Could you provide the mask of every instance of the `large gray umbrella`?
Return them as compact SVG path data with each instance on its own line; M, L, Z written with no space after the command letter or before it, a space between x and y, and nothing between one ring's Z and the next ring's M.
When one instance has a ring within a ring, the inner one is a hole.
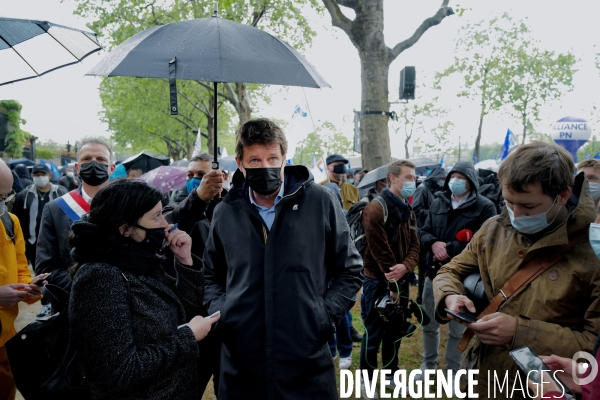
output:
M216 14L210 18L182 21L151 28L139 33L122 43L101 60L87 75L110 76L128 76L152 78L169 78L171 82L171 112L175 114L177 110L174 87L175 79L210 81L214 83L214 102L215 162L212 167L218 168L217 157L217 82L244 82L322 88L330 86L304 57L284 41L256 28L220 18Z
M28 20L0 17L0 85L3 85L40 76L62 67L77 63L89 55L101 49L96 34L55 24L47 21Z

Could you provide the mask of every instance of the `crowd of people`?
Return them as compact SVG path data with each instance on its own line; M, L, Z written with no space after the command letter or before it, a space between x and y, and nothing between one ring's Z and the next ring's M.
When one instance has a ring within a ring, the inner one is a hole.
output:
M210 154L198 154L188 162L186 184L166 200L162 192L137 178L144 172L135 168L118 173L125 179L108 179L116 168L110 146L98 137L81 141L75 166L54 184L52 171L45 164L11 170L0 160L0 210L5 233L0 245L0 398L15 398L15 388L4 344L16 334L14 327L19 301L38 302L44 284L56 285L71 294L68 307L71 345L77 350L77 364L85 378L85 390L93 399L201 399L211 378L218 399L338 399L334 360L340 369L352 368L353 342L360 341L360 369L370 373L379 368L398 370L400 344L421 323L423 342L421 370L438 369L441 325L449 323L444 369L449 373L468 368L479 369L477 391L481 399L488 395L487 371L509 371L509 388L520 371L508 352L528 345L554 370L570 365L572 355L579 351L593 352L600 329L600 277L600 235L593 235L600 197L600 163L591 159L576 166L568 153L559 146L537 141L517 147L501 165L497 177L481 178L470 162L457 162L451 169L435 168L420 182L415 163L398 159L386 166L386 175L362 191L357 187L369 170L347 169L348 159L335 153L326 158L327 179L318 183L304 165L286 165L288 143L282 128L268 119L254 119L239 126L235 152L238 167L227 186L228 174L212 169ZM581 388L566 374L562 381L589 400L597 381ZM360 295L361 334L354 328L351 310ZM480 320L468 324L445 312L469 312ZM360 236L355 238L346 218L359 213ZM419 301L411 299L410 286L418 274ZM482 289L477 298L467 282L475 276ZM56 311L47 303L39 317L51 316Z

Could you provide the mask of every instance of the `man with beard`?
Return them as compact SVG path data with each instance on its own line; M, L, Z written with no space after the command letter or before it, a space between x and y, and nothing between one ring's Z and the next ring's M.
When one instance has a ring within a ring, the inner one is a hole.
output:
M114 170L113 156L111 148L104 140L97 138L84 138L77 154L77 160L75 167L82 182L78 188L47 204L43 210L37 246L35 271L39 274L53 272L48 281L68 291L71 285L71 278L68 271L73 263L70 254L71 249L65 240L70 232L72 222L79 220L81 216L89 211L89 204L98 191L109 184L109 176Z

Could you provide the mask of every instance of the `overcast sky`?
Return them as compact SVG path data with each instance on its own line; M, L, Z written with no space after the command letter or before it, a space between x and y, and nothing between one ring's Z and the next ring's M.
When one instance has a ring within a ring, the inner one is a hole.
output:
M441 71L452 62L455 42L460 26L468 22L476 22L508 11L514 18L527 18L530 27L543 48L562 52L572 50L579 60L574 81L574 91L545 106L542 112L542 121L535 127L541 131L548 131L553 122L567 114L590 119L593 104L600 105L597 99L600 92L600 72L594 67L594 53L600 52L600 37L596 27L600 4L587 0L572 0L568 2L553 0L505 0L501 2L463 0L458 3L463 7L473 8L462 17L450 16L439 25L430 29L415 46L401 54L392 64L389 79L391 95L398 92L399 70L408 64L417 67L417 83L430 83L435 71ZM42 77L0 87L0 99L17 99L23 106L22 117L28 121L23 128L44 140L49 138L62 143L73 142L87 135L109 135L106 125L100 122L98 114L101 109L97 88L101 78L83 76L105 53L100 52L92 55L79 64L55 71ZM351 137L353 110L360 110L360 66L357 52L343 32L330 26L330 19L308 10L307 13L317 34L312 47L304 54L331 85L333 89L269 88L272 95L272 105L254 104L254 114L288 120L296 104L303 104L305 95L315 124L329 120ZM411 35L423 19L434 15L442 0L423 0L415 1L385 0L385 38L389 47ZM75 5L69 0L0 0L0 15L7 17L42 19L86 30L85 20L71 14ZM456 98L456 91L460 79L447 81L440 93L440 105L451 110L450 119L457 125L451 136L452 143L474 141L478 124L478 110L476 102ZM488 117L484 126L483 143L503 142L507 127L518 133L523 128L509 115L496 114ZM404 155L402 135L391 133L392 155L400 157ZM293 145L306 134L295 128L289 142ZM400 111L401 104L392 104L392 110ZM451 1L450 6L456 6L456 1Z

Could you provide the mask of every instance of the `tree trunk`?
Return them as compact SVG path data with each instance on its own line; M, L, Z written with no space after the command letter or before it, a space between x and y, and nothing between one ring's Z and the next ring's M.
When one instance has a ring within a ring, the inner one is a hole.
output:
M195 143L195 139L192 140L187 142L187 159L190 160L193 156L194 147ZM197 138L197 135L196 136Z
M474 155L476 156L477 160L477 161L481 161L480 158L480 143L482 134L482 130L483 120L485 115L485 111L483 108L483 103L482 105L482 109L480 114L480 118L477 137L475 142Z
M412 133L411 136L408 136L407 134L404 145L405 147L405 158L408 159L410 158L409 153L409 149L408 145L410 140L412 136Z
M383 0L370 0L362 3L363 8L356 16L354 34L361 45L359 52L361 63L361 109L363 113L360 120L361 136L362 167L371 170L387 164L391 161L390 141L388 124L389 116L379 114L364 114L365 111L389 112L388 89L389 61L389 54L384 39Z
M524 110L522 114L523 134L522 141L522 145L526 144L525 143L526 136L527 132L527 103L525 103L524 106Z
M239 124L240 126L251 119L251 115L252 111L248 97L247 88L245 83L235 83L235 91L237 99L236 110L238 114L239 118Z

